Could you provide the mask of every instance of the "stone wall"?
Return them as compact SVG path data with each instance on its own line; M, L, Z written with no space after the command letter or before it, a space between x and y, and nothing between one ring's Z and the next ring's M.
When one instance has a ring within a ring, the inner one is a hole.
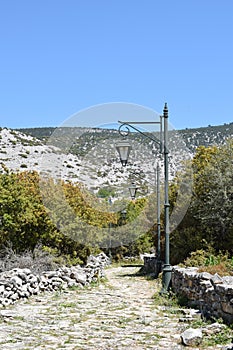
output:
M0 273L0 306L6 306L10 304L14 304L18 299L26 299L33 295L35 295L45 291L52 291L74 286L81 287L88 285L92 282L96 281L104 275L104 267L110 263L109 259L103 252L95 257L91 256L88 258L87 265L83 267L79 266L66 267L65 266L53 271L44 271L42 274L38 275L33 274L30 269L26 268L23 269L17 268Z
M172 289L177 295L185 296L189 302L190 306L196 307L200 309L204 316L217 319L222 318L225 322L229 324L233 323L233 276L220 277L218 274L212 275L206 272L198 273L198 267L182 268L178 266L173 266L172 277L171 283ZM144 261L144 265L140 272L152 275L156 278L161 270L162 267L158 265L157 257L153 254L144 254L143 257Z
M198 273L198 268L193 267L187 268L182 268L174 265L172 275L172 288L175 293L186 297L192 306L198 307L202 311L204 316L216 318L222 318L225 322L229 324L233 323L233 276L220 277L218 274L212 275L206 272Z
M141 259L143 259L144 264L142 268L141 269L141 273L149 274L154 277L157 278L162 268L162 262L160 261L158 261L157 256L156 256L153 254L148 254L146 253L141 255Z

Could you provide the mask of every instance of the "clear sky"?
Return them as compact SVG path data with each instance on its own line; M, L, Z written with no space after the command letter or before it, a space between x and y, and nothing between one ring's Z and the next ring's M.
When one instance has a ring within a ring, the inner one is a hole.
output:
M139 104L161 113L165 102L168 102L170 120L176 129L229 123L233 121L232 103L233 99L233 0L0 0L0 125L11 128L28 127L59 126L66 119L80 110L99 104L111 102L123 102Z

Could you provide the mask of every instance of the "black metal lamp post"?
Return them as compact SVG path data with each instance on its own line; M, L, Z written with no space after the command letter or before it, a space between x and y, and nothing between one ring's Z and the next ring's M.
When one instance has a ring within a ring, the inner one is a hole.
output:
M109 258L111 262L112 260L112 251L111 253L112 245L112 241L111 230L112 224L110 220L109 225ZM108 202L110 206L112 205L112 201L111 197L109 197Z
M163 153L164 159L164 196L165 226L165 260L163 270L163 284L161 293L166 293L170 285L172 268L170 264L170 245L169 238L170 234L169 229L169 199L168 195L169 181L168 174L169 176L169 166L168 153L169 155L168 146L168 110L166 102L165 104L163 114L160 118L160 122L129 122L119 121L120 124L119 133L125 137L125 130L123 134L121 127L126 126L128 134L131 128L148 138L160 146L160 152ZM131 149L131 145L125 140L120 142L115 146L120 156L120 159L123 166L126 166ZM160 124L160 140L145 133L138 129L134 125L136 124ZM164 138L162 141L162 129L164 133Z
M160 209L160 169L159 164L157 164L156 173L156 185L157 189L156 193L157 201L157 273L158 275L161 271L161 225L160 218L161 214Z

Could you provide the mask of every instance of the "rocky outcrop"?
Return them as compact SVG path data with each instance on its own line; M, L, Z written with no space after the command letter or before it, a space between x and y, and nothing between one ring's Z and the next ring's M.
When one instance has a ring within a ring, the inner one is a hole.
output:
M104 276L104 267L110 263L109 258L103 253L96 256L89 256L86 266L82 267L78 265L78 266L67 267L65 266L53 271L45 271L38 275L33 274L29 268L15 268L9 271L3 272L0 275L0 305L5 306L15 303L18 299L26 299L33 295L39 294L40 292L51 291L75 286L80 287L86 286Z

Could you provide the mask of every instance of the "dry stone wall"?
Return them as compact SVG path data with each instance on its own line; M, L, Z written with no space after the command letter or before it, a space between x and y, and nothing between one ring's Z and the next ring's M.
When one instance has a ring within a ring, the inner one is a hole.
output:
M15 268L11 270L0 273L0 306L6 306L10 304L14 304L18 299L26 299L33 295L35 295L45 291L51 291L74 286L81 287L86 286L104 276L104 267L110 263L109 259L103 252L95 257L91 255L88 259L87 263L85 267L77 266L67 267L65 266L53 271L44 271L42 274L38 275L33 274L30 269L26 268L23 269L19 268Z
M233 276L227 276L221 277L217 274L213 275L206 272L198 272L198 267L183 268L178 266L174 266L172 272L171 287L176 294L186 297L190 305L200 309L204 316L217 319L222 318L225 323L232 324L233 322ZM144 261L144 265L141 271L146 274L150 274L157 278L161 266L158 267L157 257L152 254L143 254Z
M221 277L217 274L213 275L206 272L198 272L198 268L194 267L186 268L175 266L172 273L172 288L176 294L179 294L185 296L193 306L199 307L205 316L215 318L222 318L225 322L229 324L233 323L233 276L227 276Z

